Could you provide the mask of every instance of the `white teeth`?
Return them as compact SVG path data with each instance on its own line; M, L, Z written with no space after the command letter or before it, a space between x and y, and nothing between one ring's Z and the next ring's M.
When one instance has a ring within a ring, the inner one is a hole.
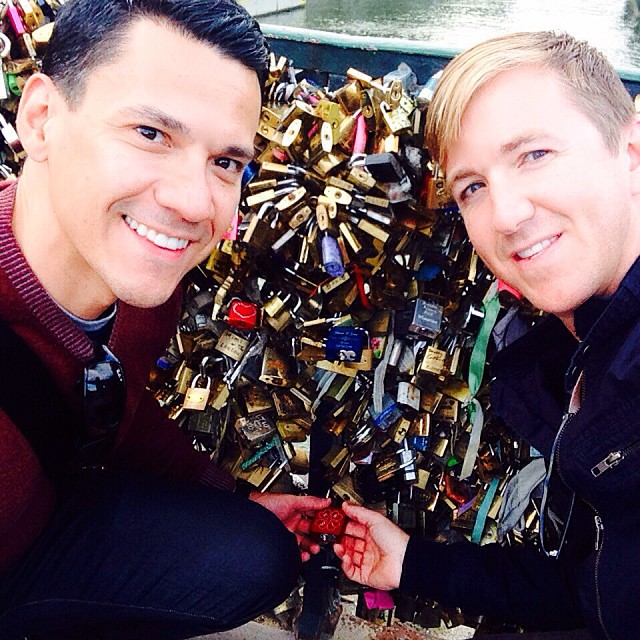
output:
M127 214L124 218L126 223L130 228L138 233L141 237L145 237L150 241L159 247L174 250L185 249L189 243L189 240L167 236L166 234L160 233L144 224L137 221Z
M153 240L156 245L163 248L168 248L168 237L164 234L157 234L154 240Z
M136 230L138 226L138 222L130 217L131 216L127 216L126 215L125 220L130 227L134 230Z
M545 249L553 243L554 239L547 239L542 241L523 251L517 253L517 256L521 259L525 259L531 257Z

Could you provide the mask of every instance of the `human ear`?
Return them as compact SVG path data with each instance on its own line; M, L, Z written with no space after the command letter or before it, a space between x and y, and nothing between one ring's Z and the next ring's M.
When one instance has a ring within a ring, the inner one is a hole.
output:
M46 75L38 73L29 77L23 89L16 120L16 127L21 143L29 158L37 162L44 162L47 158L47 146L46 125L55 110L54 103L63 99L54 82Z
M635 196L640 195L640 114L636 114L632 122L628 127L627 132L627 150L629 161L629 171L631 194Z

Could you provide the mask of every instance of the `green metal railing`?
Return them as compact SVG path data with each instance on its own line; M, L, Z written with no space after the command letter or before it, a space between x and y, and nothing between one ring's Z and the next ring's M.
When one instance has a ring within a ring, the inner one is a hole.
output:
M428 42L391 38L359 36L264 23L261 27L273 50L278 54L287 55L297 68L312 69L327 73L331 76L344 77L347 67L355 67L375 76L382 75L396 68L400 61L406 62L417 75L419 82L424 83L434 73L445 66L448 61L460 51ZM628 67L618 67L617 72L633 96L640 92L640 69Z

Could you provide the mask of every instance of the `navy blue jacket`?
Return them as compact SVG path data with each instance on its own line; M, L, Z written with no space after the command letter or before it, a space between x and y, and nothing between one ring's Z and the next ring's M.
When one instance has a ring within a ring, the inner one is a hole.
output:
M492 410L548 458L571 391L583 371L582 407L560 435L555 457L562 480L577 496L566 548L557 561L533 549L464 543L445 546L413 536L407 549L400 588L473 613L490 615L539 629L567 629L587 626L595 639L621 640L639 636L636 617L640 604L640 258L610 299L592 298L575 311L577 341L555 317L549 317L499 354L492 363L493 380L491 391Z

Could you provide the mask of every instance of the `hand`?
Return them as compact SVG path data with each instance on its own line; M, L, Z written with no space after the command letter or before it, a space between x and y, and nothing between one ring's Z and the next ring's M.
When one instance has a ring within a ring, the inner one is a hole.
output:
M296 535L303 563L319 551L321 547L308 536L311 520L316 511L327 507L331 502L329 498L322 498L311 496L296 496L287 494L267 493L250 493L249 498L271 511L281 520L287 529Z
M404 557L410 536L383 515L352 503L345 502L342 507L349 519L345 532L340 542L334 545L334 551L342 561L342 569L348 578L370 587L387 591L399 587Z

